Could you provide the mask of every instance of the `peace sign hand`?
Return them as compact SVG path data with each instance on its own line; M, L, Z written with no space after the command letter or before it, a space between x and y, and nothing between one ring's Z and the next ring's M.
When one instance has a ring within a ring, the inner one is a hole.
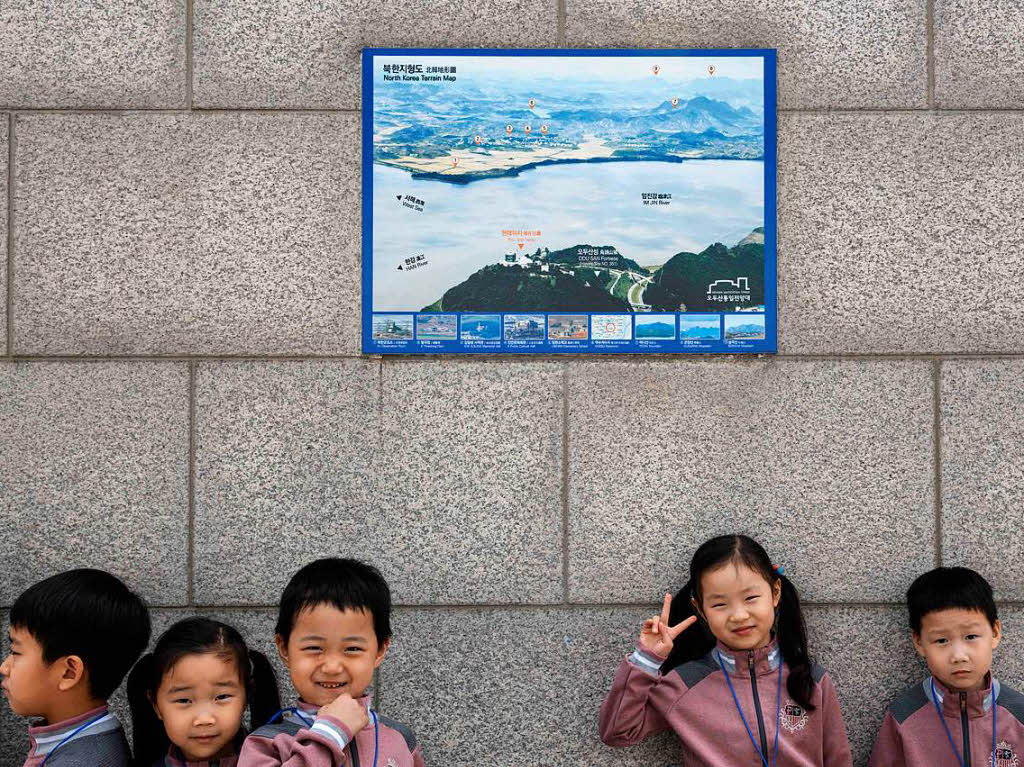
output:
M672 596L666 593L661 613L645 621L639 639L640 646L646 651L658 656L667 657L671 652L676 637L696 622L697 616L691 616L675 626L669 626L669 618Z

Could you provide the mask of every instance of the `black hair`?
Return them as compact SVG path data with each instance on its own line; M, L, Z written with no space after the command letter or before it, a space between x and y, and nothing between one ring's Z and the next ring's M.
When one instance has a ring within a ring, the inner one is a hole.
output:
M280 698L273 668L264 654L249 649L240 633L230 625L204 617L191 617L177 622L161 635L152 652L143 656L132 670L126 685L133 725L134 767L149 767L169 753L170 743L165 730L153 707L156 695L164 676L185 656L210 653L231 658L237 667L245 692L251 727L255 729L267 723L280 708ZM235 739L240 744L246 733L244 723Z
M43 662L50 664L61 658L74 655L80 657L86 669L89 692L94 698L105 700L112 694L149 642L151 627L149 613L143 601L115 576L99 569L75 569L58 574L34 584L18 597L10 611L10 626L28 631L41 646Z
M976 571L962 567L939 567L921 575L913 582L907 592L907 603L911 630L916 635L920 634L923 617L931 612L948 609L976 610L982 612L994 630L998 616L997 608L990 584Z
M670 612L670 625L675 625L693 615L700 617L692 603L701 604L701 579L704 573L730 563L743 564L761 575L774 589L777 582L780 586L781 593L775 624L775 634L782 657L789 669L787 689L794 701L810 712L816 708L811 702L814 685L812 664L809 656L805 625L797 591L789 579L777 572L764 548L748 536L733 534L712 538L701 545L694 554L690 566L690 578L673 600ZM663 673L687 662L704 657L715 645L716 641L703 619L694 624L675 639L672 651L661 667Z
M375 635L379 645L390 639L392 633L390 624L391 596L387 582L377 568L353 559L323 558L307 564L292 576L281 596L275 632L287 643L297 617L302 611L321 605L330 605L342 611L348 609L369 611L372 616Z

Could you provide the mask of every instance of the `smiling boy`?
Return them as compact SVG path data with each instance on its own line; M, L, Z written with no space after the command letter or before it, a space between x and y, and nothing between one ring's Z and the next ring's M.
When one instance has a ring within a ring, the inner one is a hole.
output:
M1003 635L991 587L981 575L964 567L942 567L919 576L906 593L913 645L927 664L931 676L906 691L888 709L868 767L963 767L988 765L1010 767L1017 765L1024 746L1024 696L999 682L991 674L992 656Z
M424 762L412 731L372 710L367 690L371 686L375 669L383 662L391 642L391 599L388 585L376 568L351 559L327 558L310 563L295 574L282 593L274 639L299 697L296 707L284 710L280 719L259 729L247 738L239 756L238 767L371 767L423 767Z

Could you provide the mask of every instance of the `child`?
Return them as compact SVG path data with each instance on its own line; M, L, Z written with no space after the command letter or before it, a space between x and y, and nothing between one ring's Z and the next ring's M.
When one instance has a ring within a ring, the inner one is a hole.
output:
M3 692L16 715L43 718L45 725L28 728L32 745L24 767L79 767L128 767L130 754L120 722L108 711L106 702L149 642L150 618L143 602L113 575L96 569L79 569L61 573L35 584L18 597L10 611L10 653L0 666Z
M931 676L902 693L888 708L869 763L870 767L985 765L1013 767L1024 750L1024 696L994 679L991 674L992 654L1003 635L991 587L983 577L972 570L959 567L940 567L918 577L906 592L913 643L919 655L925 659Z
M243 716L247 707L254 727L265 724L280 706L274 670L264 654L249 650L236 628L204 617L191 617L175 623L159 639L153 651L142 657L129 676L127 685L132 717L136 767L235 767L239 749L244 738Z
M275 638L277 647L299 695L297 706L281 712L281 719L255 731L245 740L237 767L352 767L423 767L424 761L411 730L378 714L371 708L366 692L389 647L391 599L388 586L376 568L350 559L327 558L315 561L299 570L287 585L281 597Z
M603 742L613 746L632 745L657 732L671 728L683 743L686 765L710 767L740 764L852 767L852 757L833 683L824 670L811 664L797 591L758 543L743 535L730 535L713 538L697 548L690 566L690 579L674 600L666 594L662 612L645 621L635 652L620 665L610 694L601 706L599 728Z

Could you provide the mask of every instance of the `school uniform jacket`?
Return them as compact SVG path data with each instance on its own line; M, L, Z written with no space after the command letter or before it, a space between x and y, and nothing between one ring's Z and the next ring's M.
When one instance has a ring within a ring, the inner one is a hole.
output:
M286 712L281 720L255 730L244 742L236 767L373 767L375 750L375 730L372 719L369 724L353 736L346 726L336 718L318 713L318 708L300 701L297 705L301 713ZM377 767L424 767L423 757L413 732L405 726L378 714L377 743ZM369 697L358 700L369 709Z
M937 680L929 677L905 691L888 707L868 767L959 767L958 755L966 767L986 767L992 764L995 750L995 767L1019 767L1024 749L1024 695L992 679L989 674L983 690L965 693L949 689Z
M29 728L31 747L23 767L40 767L45 760L47 767L128 767L130 762L130 750L120 722L104 705L74 718L51 725Z
M754 743L771 765L778 728L778 754L775 765L790 767L852 767L852 757L834 686L828 674L819 665L813 668L812 711L807 711L793 700L786 689L788 670L775 643L753 651L732 651L720 643L708 655L662 674L659 669L664 659L639 647L620 665L611 690L600 710L599 728L602 741L611 746L630 746L657 732L672 729L682 742L685 767L757 767L763 764ZM746 727L738 712L736 700L743 711Z

